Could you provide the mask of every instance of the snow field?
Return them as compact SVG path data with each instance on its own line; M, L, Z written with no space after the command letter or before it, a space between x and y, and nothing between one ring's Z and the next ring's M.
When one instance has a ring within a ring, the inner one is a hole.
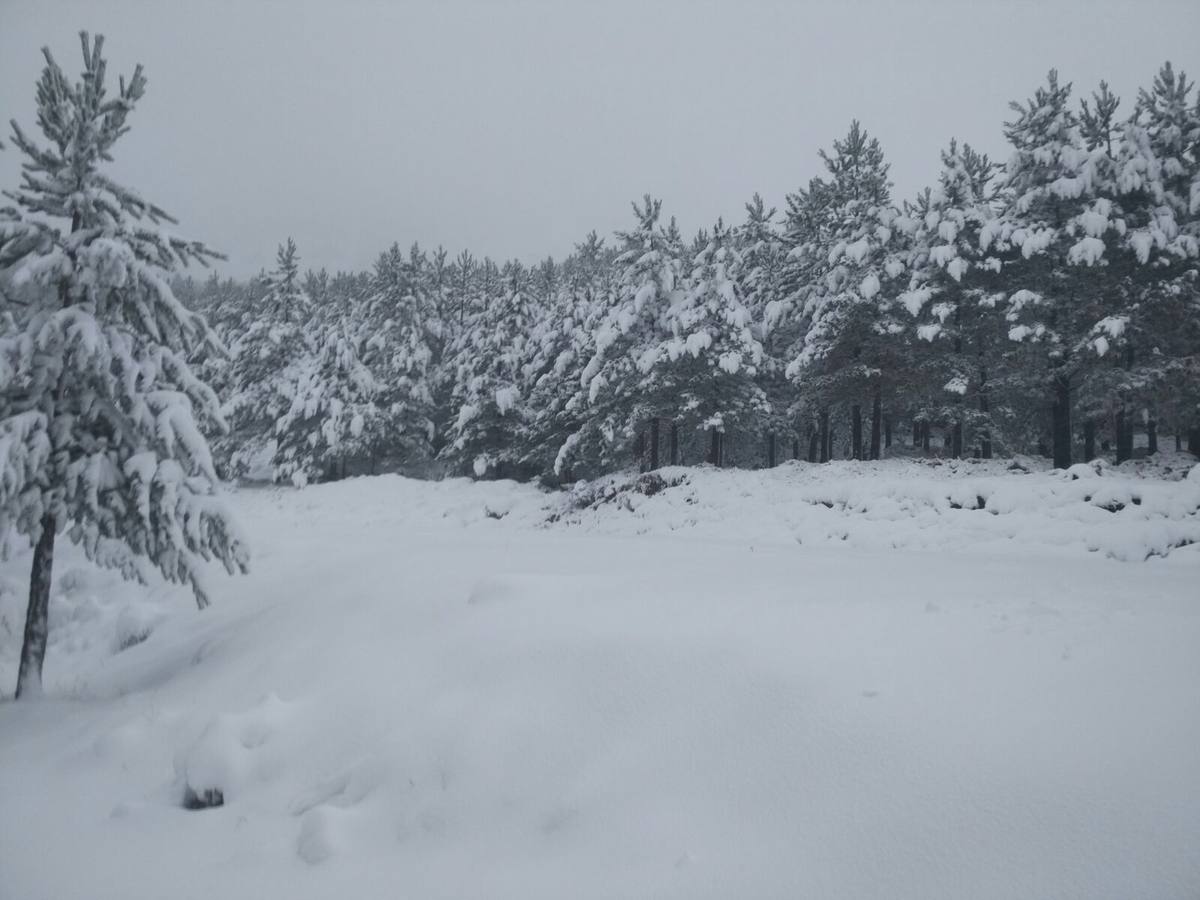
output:
M1143 561L1134 550L1194 525L1197 482L1123 473L1009 473L1001 466L890 464L789 465L768 473L668 469L664 481L688 480L647 496L626 483L596 486L594 506L510 483L419 482L388 476L294 490L245 489L232 498L257 552L251 575L215 584L215 606L199 615L181 591L126 586L64 558L43 702L0 705L0 895L27 898L295 897L592 897L1191 898L1200 886L1200 693L1198 555L1189 545ZM3 615L11 620L25 559L4 566ZM185 791L222 790L224 806L191 812L182 808ZM3 633L0 674L12 684L16 643ZM118 651L120 634L146 627L148 638ZM1129 496L1142 500L1111 513L1092 504ZM1033 496L1059 498L1039 520ZM984 493L984 510L949 507ZM922 550L958 535L950 551Z

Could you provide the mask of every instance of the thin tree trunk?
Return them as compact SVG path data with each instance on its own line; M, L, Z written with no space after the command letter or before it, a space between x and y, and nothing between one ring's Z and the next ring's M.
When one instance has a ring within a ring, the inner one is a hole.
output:
M851 441L851 455L854 460L861 460L863 457L862 426L862 417L861 406L853 403L851 411L851 428L852 432Z
M922 450L925 455L929 454L931 450L931 429L929 421L927 420L921 422L921 444Z
M768 434L767 447L767 464L770 469L776 467L776 437L773 431Z
M809 463L817 463L819 460L819 432L817 428L810 424L809 441L808 454L807 458Z
M1090 462L1096 458L1095 435L1096 431L1094 419L1089 418L1084 423L1083 429L1084 443L1084 460Z
M54 549L58 518L52 513L47 511L42 518L42 531L35 546L31 570L29 601L25 623L15 698L41 693L43 664L47 645L49 625L48 612L53 569ZM53 396L54 406L48 417L52 437L57 410L65 392L66 370L60 374ZM71 305L67 281L62 281L59 287L60 304L65 309ZM78 232L82 224L82 213L77 211L72 214L71 234Z
M951 455L956 459L963 457L963 427L961 421L956 420L952 427L951 436Z
M1133 425L1132 416L1122 399L1117 421L1117 462L1120 463L1133 457ZM1125 345L1124 364L1126 371L1131 370L1134 364L1135 354L1133 343L1129 342Z
M892 446L893 440L892 420L891 420L890 416L884 419L884 448L888 449Z
M982 415L984 422L980 436L980 454L983 459L992 459L992 447L990 425L990 391L987 379L987 370L981 368L980 373L979 410Z
M670 428L669 442L670 464L673 466L678 465L679 461L678 446L678 424L672 420Z
M1066 469L1072 464L1072 451L1071 440L1072 436L1071 419L1071 386L1069 376L1059 375L1054 378L1055 396L1053 408L1053 421L1052 446L1053 464L1055 468Z
M872 403L872 412L870 446L870 459L877 460L881 458L881 440L882 416L881 387L876 383Z
M638 433L634 448L634 455L640 472L645 472L645 457L646 435L644 430Z
M1176 425L1174 438L1175 444L1175 452L1182 452L1182 436L1177 426Z
M1158 450L1158 433L1156 420L1149 420L1146 426L1148 446L1147 449L1147 454L1152 455L1156 454Z
M792 446L793 459L797 461L800 457L800 443L799 439L794 437L793 439Z
M820 447L819 462L824 464L831 459L830 444L829 411L826 407L821 410L819 417L819 431L818 429Z
M55 516L50 512L42 517L42 532L35 546L31 572L29 598L15 695L17 699L27 696L40 694L42 686L42 672L48 637L48 610L53 566L55 535L57 524Z
M714 426L710 430L710 445L709 462L715 467L720 465L720 433Z
M1121 464L1130 458L1127 450L1126 433L1129 429L1127 422L1127 414L1123 405L1117 412L1115 421L1116 437L1116 463Z
M650 470L653 471L659 467L659 421L658 417L653 417L650 423Z
M912 443L912 447L914 451L917 449L921 442L922 430L920 421L914 418L913 422Z

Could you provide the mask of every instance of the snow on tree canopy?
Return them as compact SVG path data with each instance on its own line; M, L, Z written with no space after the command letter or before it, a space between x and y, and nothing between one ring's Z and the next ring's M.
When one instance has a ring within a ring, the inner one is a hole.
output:
M24 303L14 307L0 337L0 368L6 386L0 404L0 542L11 549L14 535L36 545L34 579L49 577L54 533L64 531L96 563L142 581L155 569L165 578L191 586L201 607L209 600L200 575L206 561L216 559L231 573L247 570L249 546L223 504L209 448L197 421L219 430L224 424L214 392L188 367L187 354L204 345L219 353L219 345L203 317L186 309L175 297L168 281L173 270L192 261L205 264L219 254L170 232L171 216L100 172L147 85L141 66L109 96L100 35L93 40L81 33L84 77L73 85L49 52L37 89L38 120L44 144L13 123L14 143L25 157L21 186L7 195L18 205L0 211L0 272L19 286ZM31 601L31 616L43 615Z

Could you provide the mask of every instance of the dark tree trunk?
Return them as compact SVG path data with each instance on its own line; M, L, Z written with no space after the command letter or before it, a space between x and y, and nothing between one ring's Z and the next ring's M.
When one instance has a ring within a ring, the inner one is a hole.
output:
M863 456L862 425L862 417L861 406L853 403L851 411L851 457L856 460L861 460Z
M670 427L669 445L670 459L670 464L673 466L678 465L679 461L678 446L678 427L677 423L673 421Z
M1118 411L1115 419L1116 441L1116 463L1121 464L1130 458L1127 448L1126 432L1131 430L1127 422L1127 412L1122 406Z
M921 423L921 446L924 454L929 455L931 448L931 430L930 423L926 420Z
M808 457L808 463L818 463L820 451L819 446L820 436L817 428L810 426Z
M639 432L634 447L634 457L640 471L645 472L645 457L646 437L645 430Z
M49 625L48 613L57 525L57 519L53 513L47 511L42 518L42 530L34 549L31 571L29 600L24 631L15 698L41 693L42 671L47 645ZM55 408L61 402L65 389L65 372L60 374L54 396ZM71 305L66 280L59 284L60 303L64 309ZM82 213L77 210L72 214L71 233L79 232L82 224ZM48 418L53 426L54 418L52 413Z
M1072 464L1071 394L1070 376L1059 375L1054 378L1055 395L1052 419L1052 446L1053 464L1055 468L1066 469Z
M892 422L890 416L884 419L884 448L887 449L891 447L893 442L893 437Z
M655 417L651 419L650 428L650 471L656 470L659 466L659 419Z
M1182 452L1182 436L1177 426L1176 425L1174 438L1175 444L1175 452Z
M983 459L992 459L992 447L990 427L990 400L986 369L980 369L980 385L978 407L984 421L980 435L980 454Z
M1200 458L1200 426L1196 426L1189 431L1188 440L1188 450L1194 455Z
M1134 427L1131 413L1126 408L1122 400L1119 410L1117 421L1117 464L1133 458L1133 435ZM1135 358L1134 344L1130 342L1125 345L1124 364L1127 371L1132 369Z
M1090 418L1085 420L1083 428L1084 450L1084 461L1089 462L1096 458L1095 434L1096 434L1095 421Z
M41 693L43 661L45 657L48 634L48 610L53 566L55 535L57 524L55 515L47 513L42 520L42 531L34 550L30 582L29 604L27 610L15 698Z
M914 419L913 424L912 443L912 447L914 451L919 447L921 440L922 433L921 422Z
M828 462L831 458L829 418L829 412L828 408L823 408L820 413L819 418L819 437L820 447L819 462L824 463Z
M800 443L799 439L794 437L792 444L792 458L797 461L800 457Z
M951 438L951 453L953 457L957 459L963 457L963 427L961 421L956 421L952 427Z
M1147 454L1150 455L1156 454L1158 450L1158 439L1157 422L1154 420L1149 420L1146 425L1147 439L1148 444L1147 449Z
M869 458L873 460L881 459L882 410L881 395L881 387L876 384L872 401L871 432Z
M714 467L719 467L720 463L721 443L721 434L715 427L710 429L710 444L709 461Z
M775 467L776 463L776 437L774 432L768 433L767 446L767 465L771 468Z

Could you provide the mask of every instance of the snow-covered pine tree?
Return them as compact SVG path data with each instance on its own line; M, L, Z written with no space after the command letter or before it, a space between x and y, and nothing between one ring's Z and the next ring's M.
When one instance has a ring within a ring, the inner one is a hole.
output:
M787 325L791 323L783 288L783 277L786 249L774 222L775 208L767 208L761 196L757 194L745 206L748 218L735 232L735 242L742 264L739 275L742 300L750 316L752 333L762 348L762 360L758 368L758 382L770 410L762 424L766 434L766 465L774 467L780 456L779 439L792 436L792 456L799 457L799 448L793 431L792 400L794 389L784 375L786 363L780 354L795 338L787 333Z
M1155 268L1160 261L1195 254L1195 240L1189 240L1168 208L1159 203L1161 166L1135 124L1118 130L1114 121L1116 102L1103 86L1083 117L1069 107L1070 85L1060 85L1053 70L1047 82L1027 104L1012 104L1019 116L1005 128L1014 152L1005 171L1007 198L1002 214L981 231L981 247L1002 260L1011 339L1039 347L1052 399L1052 452L1055 466L1068 467L1073 457L1072 413L1079 389L1114 370L1108 352L1116 347L1128 355L1131 349L1129 325L1147 290L1154 291L1164 282ZM1118 410L1118 431L1127 451L1132 449L1122 415L1127 415L1123 399Z
M793 348L786 372L812 398L808 405L820 410L822 459L829 459L828 411L835 403L850 406L851 456L879 458L882 440L882 406L887 376L898 368L897 337L904 329L895 317L895 304L906 270L904 241L916 225L888 203L890 186L880 144L853 121L845 140L835 141L833 154L821 153L832 179L813 197L821 202L813 212L826 221L805 225L809 241L794 248L791 254L806 274L799 282L795 308L805 322L802 342ZM864 450L861 402L869 397L872 411L869 446ZM793 208L809 210L809 203L794 201Z
M14 143L25 157L22 185L6 195L18 204L0 214L0 267L20 290L23 303L8 310L0 340L0 384L4 385L0 425L0 539L6 552L27 542L33 546L30 596L16 691L18 698L39 692L48 631L48 609L56 536L63 531L98 565L117 569L127 578L145 580L155 569L168 580L191 585L200 607L209 601L201 576L205 560L218 559L230 573L247 570L248 546L223 504L209 449L195 419L221 422L216 395L188 368L187 355L198 343L215 339L202 317L185 309L170 292L171 271L192 261L204 263L218 255L203 245L174 236L162 226L175 220L102 172L145 89L146 79L140 66L109 95L102 37L82 33L83 77L73 85L48 50L36 96L41 143L13 123Z
M913 332L928 348L916 347L908 370L914 375L906 388L911 400L917 401L917 421L941 420L951 422L952 456L960 456L964 448L964 425L982 458L991 458L994 430L990 412L993 386L1007 342L1005 320L996 305L998 260L986 256L979 248L980 231L993 216L995 166L986 156L953 140L941 156L943 168L936 187L922 195L914 215L919 227L913 239L913 281L899 301L912 319Z
M1004 127L1013 152L1005 168L1005 203L1001 215L988 224L981 234L981 249L1002 259L1011 340L1032 342L1042 347L1041 376L1032 368L1030 386L1048 382L1052 415L1051 440L1054 465L1064 468L1071 464L1073 435L1071 416L1074 389L1078 386L1080 339L1100 317L1104 302L1080 296L1081 283L1071 284L1067 257L1077 242L1070 225L1090 207L1093 169L1080 132L1078 117L1070 105L1071 85L1060 85L1055 71L1051 70L1045 87L1040 87L1028 102L1010 104L1018 116ZM1091 235L1084 247L1096 261L1104 246L1098 235Z
M752 318L743 301L743 262L730 229L718 220L705 245L696 256L686 290L664 311L665 334L656 353L659 371L656 389L676 399L678 422L708 433L708 462L717 466L724 464L726 436L734 427L757 434L771 410L756 376L762 361L762 346L751 330Z
M571 481L579 471L598 472L603 449L588 400L588 389L581 374L594 355L594 336L613 305L613 254L594 231L575 247L574 253L563 263L556 303L548 316L543 316L535 331L536 353L530 379L531 384L528 408L532 416L525 442L530 448L530 461L559 482Z
M420 252L411 252L407 261L395 244L377 260L365 309L355 315L364 358L378 387L379 416L369 422L362 441L374 467L376 458L388 455L407 466L420 465L430 458L435 431L434 368L443 353L443 324L436 312L440 307L421 284Z
M529 470L549 481L554 479L554 460L563 435L557 432L565 425L560 419L565 405L571 394L572 383L567 371L577 363L573 338L577 328L572 279L573 259L569 258L560 265L548 257L535 270L534 287L539 314L532 323L524 357L522 381L526 388L526 415L520 425L515 442L521 453L520 461Z
M230 425L229 433L215 442L220 456L228 461L229 475L243 475L267 468L276 477L277 424L292 407L298 383L313 369L316 350L311 341L312 305L301 284L298 249L290 236L277 252L276 268L262 279L258 299L244 309L242 317L228 337L232 357L228 378L228 390L222 409Z
M457 414L449 429L449 442L442 454L459 468L471 472L477 477L504 477L521 473L513 470L523 454L516 441L525 411L523 400L523 373L528 351L528 337L537 315L532 296L529 271L517 260L505 265L499 277L503 291L484 311L459 357L454 396Z
M1197 260L1200 237L1200 94L1182 71L1177 74L1169 62L1161 67L1150 88L1141 90L1134 114L1122 134L1119 181L1130 194L1125 205L1132 208L1138 198L1140 210L1132 213L1129 238L1140 261L1148 263L1139 269L1135 293L1137 304L1125 312L1129 321L1126 332L1137 351L1132 356L1137 401L1142 407L1152 445L1158 419L1165 418L1178 436L1186 432L1192 436L1191 450L1200 454L1200 277Z
M780 274L780 303L765 312L763 323L773 334L772 342L785 380L793 383L790 405L787 414L808 439L807 457L811 463L828 460L829 409L815 391L807 390L805 385L795 383L795 373L788 375L788 367L800 348L809 325L805 300L817 278L821 261L818 248L825 246L831 232L832 218L830 211L834 199L832 186L819 178L811 178L807 186L787 195L783 229L784 259Z
M309 341L316 349L289 367L292 401L275 422L274 481L288 481L300 488L324 476L345 475L347 460L368 456L378 435L387 432L383 414L376 401L380 391L378 383L360 357L361 342L354 333L349 317L335 314L311 328Z
M661 202L646 195L642 205L632 204L637 223L633 231L617 233L618 253L615 263L620 272L613 306L593 335L593 354L579 377L588 394L589 420L608 445L610 455L649 430L649 446L649 468L656 468L660 461L659 447L660 417L676 418L677 404L659 381L655 369L662 347L663 317L667 308L683 294L680 286L681 246L673 220L669 228L660 228Z

